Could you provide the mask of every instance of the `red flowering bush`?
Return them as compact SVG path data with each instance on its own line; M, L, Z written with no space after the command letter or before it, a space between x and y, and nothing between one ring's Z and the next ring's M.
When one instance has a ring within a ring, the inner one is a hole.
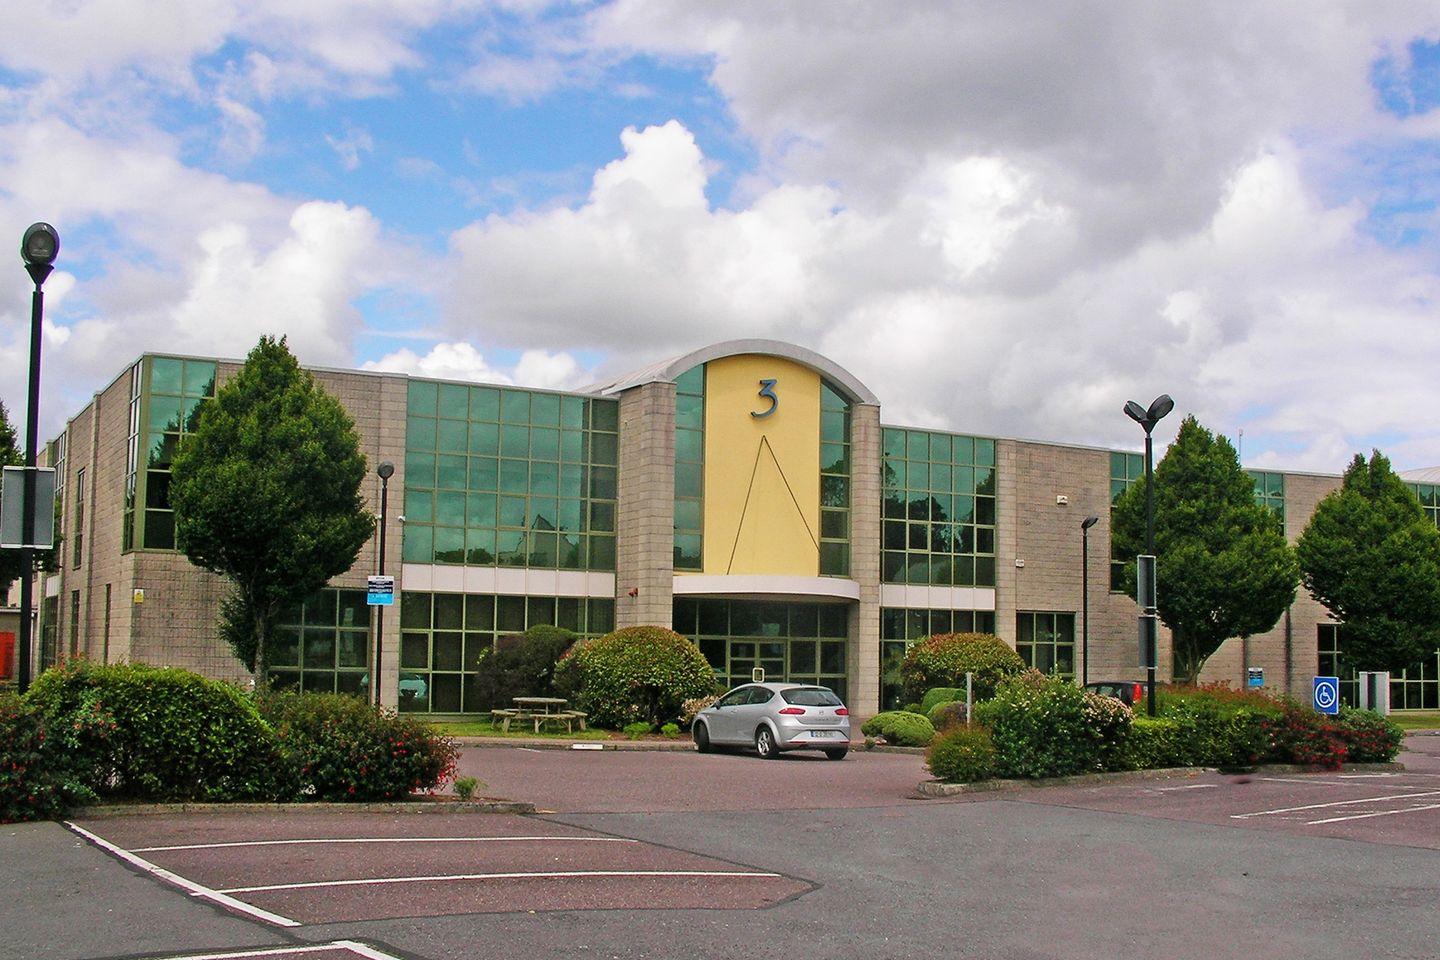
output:
M351 695L283 692L259 699L260 710L275 730L288 765L298 783L302 799L359 802L402 799L416 791L432 790L452 776L459 753L454 741L422 721L378 709Z
M64 814L66 807L61 778L44 724L41 718L15 694L0 694L0 823L56 818Z

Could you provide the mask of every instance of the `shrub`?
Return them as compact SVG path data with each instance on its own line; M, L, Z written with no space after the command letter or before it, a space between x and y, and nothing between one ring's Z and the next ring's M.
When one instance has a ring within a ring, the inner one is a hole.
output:
M930 688L949 686L964 689L966 672L973 674L972 691L977 701L991 697L1002 680L1024 670L1024 663L1015 651L995 635L980 633L935 634L912 646L907 651L901 668L907 698L918 699Z
M672 739L679 736L681 728L678 724L673 722L665 723L661 728L661 734Z
M274 729L303 797L319 801L369 801L402 799L414 791L431 789L452 776L459 751L453 741L419 720L383 711L351 695L284 692L265 696L257 702Z
M926 691L920 703L920 712L929 715L936 705L945 703L959 701L963 703L965 696L965 691L963 687L935 687Z
M967 705L961 701L937 702L928 712L928 718L934 728L938 731L946 730L953 727L966 725L967 717Z
M1286 700L1279 720L1267 719L1266 724L1273 738L1275 749L1271 759L1322 769L1339 769L1347 758L1348 750L1347 739L1341 724L1292 700Z
M639 721L626 724L623 731L627 737L633 740L638 740L650 733L653 728L649 722L645 721Z
M1374 711L1344 708L1338 716L1338 724L1346 740L1348 761L1354 763L1392 762L1403 747L1404 731L1399 725Z
M557 687L575 691L570 695L589 716L590 722L602 727L619 728L642 720L653 726L677 718L685 701L714 693L714 674L708 662L693 642L673 631L657 626L639 626L620 629L601 637L582 641L568 650L556 668Z
M1180 721L1173 717L1150 717L1136 714L1133 719L1129 733L1114 754L1112 768L1125 770L1162 769L1190 765L1182 756L1180 744L1182 738Z
M1045 676L1033 670L1001 683L994 698L976 706L976 719L990 729L997 752L997 773L1002 776L1034 778L1060 776L1103 769L1118 762L1133 719L1128 707L1116 699L1088 693L1063 678Z
M512 698L518 696L550 696L554 694L554 672L557 661L577 640L577 634L563 628L542 624L531 627L522 634L500 636L493 647L482 651L476 664L475 690L480 709L489 709L510 704Z
M64 815L68 808L54 740L49 738L43 721L36 711L14 694L0 694L0 823L56 818Z
M157 668L139 664L102 665L76 659L42 674L26 695L50 729L67 733L73 747L69 771L77 783L96 794L154 801L273 799L287 792L278 741L251 701L235 687L175 668Z
M682 704L680 714L678 718L682 727L689 728L698 713L718 701L719 695L713 693L702 697L698 697L685 700Z
M996 750L989 731L982 727L958 727L938 733L927 751L926 764L932 775L945 782L963 783L986 779L993 775L996 763Z
M887 711L875 715L862 724L862 733L868 737L883 736L889 744L916 747L926 746L933 739L935 731L929 720L923 715L907 711Z
M457 795L462 800L467 801L471 800L480 785L479 779L472 776L464 776L462 777L456 777L453 781L453 787Z

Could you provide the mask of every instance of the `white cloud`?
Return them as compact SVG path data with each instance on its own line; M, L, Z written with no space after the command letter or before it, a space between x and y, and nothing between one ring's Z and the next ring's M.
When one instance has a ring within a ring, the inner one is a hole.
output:
M541 350L528 350L523 352L514 367L508 370L492 365L472 344L461 342L437 343L424 357L405 347L374 361L364 362L362 369L401 373L430 378L524 386L545 389L574 389L587 383L591 378L572 356L562 353L554 354Z

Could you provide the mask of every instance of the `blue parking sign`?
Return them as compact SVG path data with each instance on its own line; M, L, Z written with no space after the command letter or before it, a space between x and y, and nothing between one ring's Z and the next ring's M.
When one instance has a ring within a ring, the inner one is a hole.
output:
M1313 683L1313 703L1315 711L1325 714L1339 714L1339 677L1329 677L1315 676Z

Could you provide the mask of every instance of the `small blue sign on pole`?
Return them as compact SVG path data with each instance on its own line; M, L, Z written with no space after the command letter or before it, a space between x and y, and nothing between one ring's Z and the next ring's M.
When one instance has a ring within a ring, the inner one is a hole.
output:
M1313 683L1313 703L1315 711L1325 714L1338 714L1340 705L1339 688L1339 677L1315 676Z
M1263 667L1249 667L1247 670L1247 686L1251 688L1259 688L1264 686L1264 672Z
M372 576L367 577L367 605L392 605L394 598L394 577L386 575Z

